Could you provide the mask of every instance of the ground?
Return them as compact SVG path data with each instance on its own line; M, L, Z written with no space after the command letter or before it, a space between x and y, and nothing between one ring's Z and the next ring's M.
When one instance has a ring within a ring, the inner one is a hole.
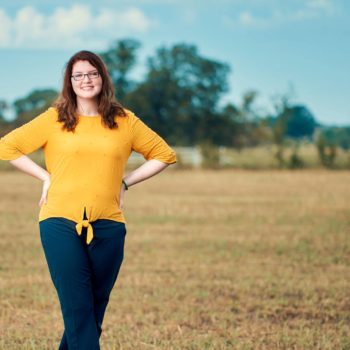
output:
M320 349L325 350L350 349L350 200L350 171L305 170L299 171L186 170L168 169L156 177L130 188L126 199L127 235L124 261L106 313L101 342L102 350L125 350L162 349L166 350L203 349ZM40 181L19 172L2 171L0 175L0 350L51 350L57 348L63 329L60 310L55 290L51 282L40 240L37 219L41 189Z

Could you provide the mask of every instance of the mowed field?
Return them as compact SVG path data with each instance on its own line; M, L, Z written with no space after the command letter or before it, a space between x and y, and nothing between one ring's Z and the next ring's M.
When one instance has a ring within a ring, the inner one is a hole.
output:
M101 350L183 349L270 349L350 349L350 171L298 171L186 170L168 169L156 177L133 187L127 192L125 213L128 221L124 261L106 313L101 340ZM57 296L51 281L41 245L37 220L41 185L39 181L18 171L0 173L0 350L57 349L63 328Z

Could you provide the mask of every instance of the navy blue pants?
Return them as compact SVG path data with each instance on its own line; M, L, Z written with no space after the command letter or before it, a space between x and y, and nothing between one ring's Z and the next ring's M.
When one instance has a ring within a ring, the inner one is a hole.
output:
M51 277L59 298L65 329L58 350L100 350L99 339L101 334L103 319L111 291L117 278L124 254L124 244L126 232L125 223L105 219L101 219L91 222L94 233L94 237L90 244L86 245L86 228L83 228L82 235L78 235L75 228L76 222L60 217L53 217L39 222L41 240Z

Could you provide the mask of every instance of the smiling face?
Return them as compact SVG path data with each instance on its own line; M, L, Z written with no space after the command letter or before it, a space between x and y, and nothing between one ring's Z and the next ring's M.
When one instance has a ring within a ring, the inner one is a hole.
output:
M96 74L97 70L89 61L77 61L73 66L71 75L76 77L76 79L72 77L71 78L72 87L76 95L78 100L96 100L101 91L102 87L102 80L101 76ZM80 80L76 80L80 78L84 78Z

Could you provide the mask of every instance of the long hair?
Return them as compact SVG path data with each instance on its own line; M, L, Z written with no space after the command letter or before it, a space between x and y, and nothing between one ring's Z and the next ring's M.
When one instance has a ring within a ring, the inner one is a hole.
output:
M122 116L126 116L126 112L120 103L115 99L114 88L106 66L99 56L92 52L83 50L78 52L71 57L67 63L64 74L63 87L58 99L54 103L54 107L56 107L58 114L58 121L65 124L61 127L70 131L74 131L77 124L78 124L77 111L77 104L76 95L73 89L71 81L71 77L73 65L78 61L87 61L97 69L102 79L102 88L100 93L98 96L98 113L101 115L103 124L111 129L117 128L118 126L115 117L117 115Z

